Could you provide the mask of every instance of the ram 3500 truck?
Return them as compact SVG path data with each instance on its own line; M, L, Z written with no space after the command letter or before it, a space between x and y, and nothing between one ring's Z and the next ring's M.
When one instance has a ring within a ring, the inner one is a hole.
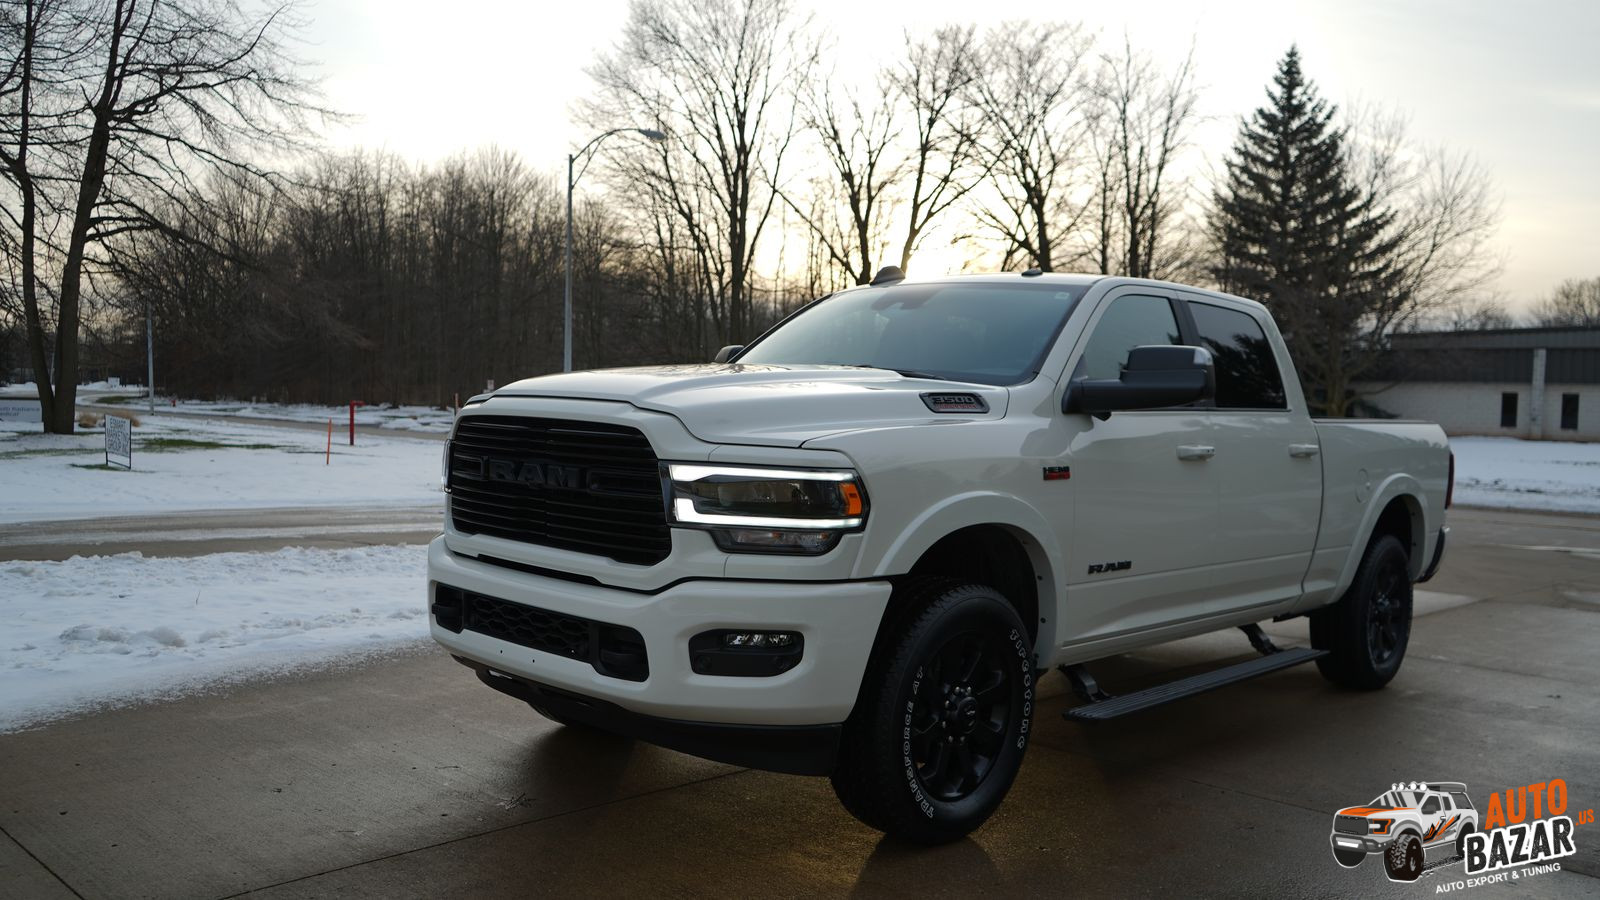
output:
M445 451L446 530L429 548L431 635L486 683L558 722L613 731L715 760L797 774L828 775L844 807L868 825L925 844L954 839L979 826L996 808L1017 774L1031 731L1037 677L1058 666L1087 702L1068 711L1074 719L1097 720L1310 660L1336 685L1375 690L1395 676L1408 646L1413 586L1440 564L1453 462L1442 430L1429 423L1313 419L1281 337L1265 308L1252 301L1164 282L1030 272L908 281L894 272L807 305L745 347L724 348L716 363L559 374L512 383L463 407ZM1108 697L1089 673L1093 661L1148 645L1238 626L1261 656L1139 693ZM1307 614L1312 647L1278 649L1254 623Z

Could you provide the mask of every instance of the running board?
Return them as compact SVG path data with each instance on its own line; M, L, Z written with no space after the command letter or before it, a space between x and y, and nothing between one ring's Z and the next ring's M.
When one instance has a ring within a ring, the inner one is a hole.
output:
M1326 655L1329 651L1306 648L1287 648L1273 651L1253 659L1128 694L1108 696L1065 711L1063 717L1084 721L1101 721L1160 705L1311 661Z

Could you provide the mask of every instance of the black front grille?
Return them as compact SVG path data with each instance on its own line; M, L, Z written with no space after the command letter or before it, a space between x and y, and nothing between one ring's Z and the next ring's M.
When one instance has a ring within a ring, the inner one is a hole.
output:
M1355 816L1341 815L1336 817L1334 828L1336 832L1350 834L1365 835L1369 833L1370 826L1367 818Z
M671 548L657 457L644 434L631 427L578 421L496 416L462 416L452 437L449 481L451 520L458 531L595 554L626 563L652 565L665 559Z
M440 626L453 631L471 631L540 651L590 663L601 674L632 681L644 681L648 676L648 660L642 636L637 630L500 599L440 584L436 588L432 611Z

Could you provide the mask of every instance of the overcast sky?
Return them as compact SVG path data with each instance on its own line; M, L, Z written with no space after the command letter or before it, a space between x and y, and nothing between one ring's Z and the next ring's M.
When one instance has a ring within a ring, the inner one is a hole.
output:
M967 20L986 25L1044 17L1074 17L1114 41L1125 31L1136 47L1176 59L1194 42L1205 125L1197 136L1202 154L1213 163L1225 155L1239 117L1260 105L1275 63L1291 43L1299 43L1307 71L1332 101L1385 105L1406 112L1415 138L1473 153L1491 172L1504 205L1498 243L1506 261L1499 288L1518 309L1566 278L1600 276L1600 64L1595 57L1600 31L1600 0L1119 0L1113 4L950 0L796 0L835 30L833 56L848 66L875 67L900 51L902 31ZM357 123L329 137L337 144L381 148L424 162L492 143L518 151L532 164L556 172L569 149L587 139L568 118L574 101L590 91L585 68L598 50L611 47L627 14L627 0L584 0L569 4L475 0L311 0L305 55L322 68L329 104L358 116Z

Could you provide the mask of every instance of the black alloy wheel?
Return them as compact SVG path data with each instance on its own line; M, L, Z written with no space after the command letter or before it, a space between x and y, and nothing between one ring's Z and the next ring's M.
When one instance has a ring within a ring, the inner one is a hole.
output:
M1368 624L1367 648L1374 667L1386 667L1402 649L1403 643L1408 637L1411 617L1409 583L1405 567L1390 564L1377 574L1375 589L1372 595Z
M1012 681L1017 675L1014 649L1000 640L998 635L967 632L949 639L920 670L913 701L911 732L911 753L917 777L929 794L942 801L957 801L971 794L994 767L1010 725Z

